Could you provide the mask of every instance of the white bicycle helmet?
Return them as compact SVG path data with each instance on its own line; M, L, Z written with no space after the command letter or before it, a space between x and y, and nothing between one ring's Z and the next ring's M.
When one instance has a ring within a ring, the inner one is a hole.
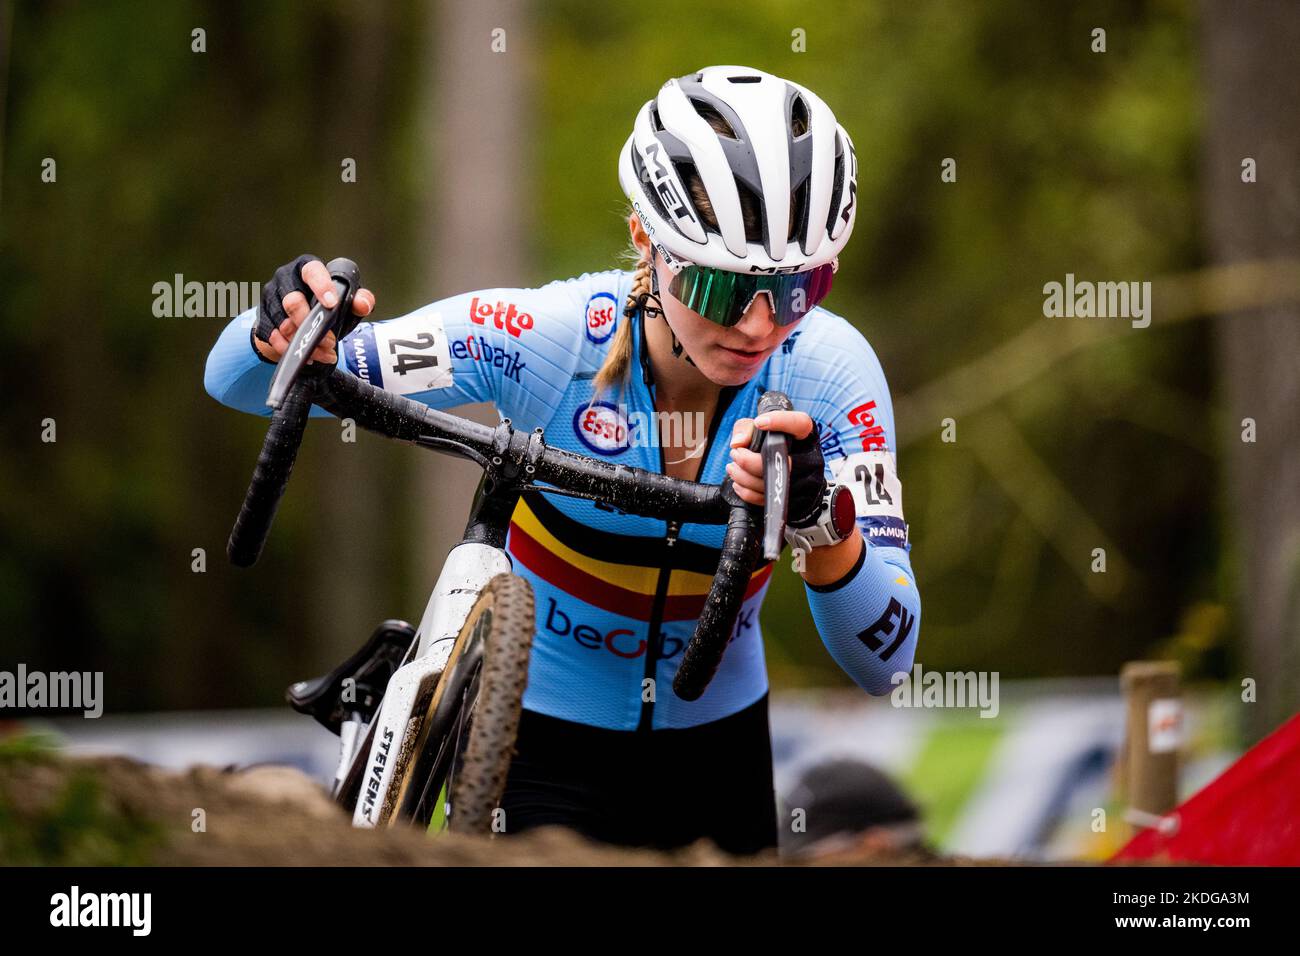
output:
M737 66L714 66L665 82L654 99L644 104L619 159L619 180L648 234L675 273L688 263L747 273L801 272L834 261L850 236L855 216L856 162L852 142L827 105L806 87L755 69ZM698 210L683 180L692 170L699 176L716 218L716 228ZM747 237L741 203L757 211L762 235ZM727 132L716 132L709 118L722 125Z

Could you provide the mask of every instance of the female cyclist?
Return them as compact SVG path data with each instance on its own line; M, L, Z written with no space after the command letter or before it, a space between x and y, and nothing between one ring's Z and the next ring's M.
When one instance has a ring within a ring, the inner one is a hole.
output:
M732 478L742 499L761 504L764 481L760 456L747 449L755 427L793 435L788 536L821 640L838 664L869 694L888 693L892 674L911 670L920 612L895 463L894 421L886 380L872 348L848 322L820 307L855 219L856 161L850 139L823 101L805 87L747 67L715 66L669 81L641 109L618 161L637 267L582 275L533 289L495 288L444 298L403 317L358 324L318 346L313 358L437 408L490 400L520 428L544 427L547 444L705 483ZM773 566L755 570L724 660L710 688L694 703L676 698L670 686L716 568L723 529L625 515L586 501L537 492L524 495L512 518L506 550L536 596L537 623L517 747L502 802L509 833L555 823L610 843L674 848L704 837L735 854L777 846L765 672L758 614ZM207 362L206 388L224 404L261 415L272 368L308 312L308 293L333 306L331 282L319 259L303 256L277 270L260 305L226 327ZM769 388L787 393L796 409L753 418L758 399ZM354 302L354 324L374 311L374 295L361 289Z

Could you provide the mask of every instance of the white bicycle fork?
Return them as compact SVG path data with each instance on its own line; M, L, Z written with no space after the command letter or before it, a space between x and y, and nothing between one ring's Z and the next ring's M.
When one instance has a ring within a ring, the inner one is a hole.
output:
M416 703L427 695L442 673L457 637L482 589L495 575L511 572L511 562L503 550L479 543L461 543L450 551L430 597L416 635L416 656L396 671L389 682L378 712L366 772L353 816L354 827L373 828L386 822L397 756L412 746L419 727L413 713ZM340 779L352 765L361 742L365 740L365 728L345 723L341 734L342 750L339 768Z

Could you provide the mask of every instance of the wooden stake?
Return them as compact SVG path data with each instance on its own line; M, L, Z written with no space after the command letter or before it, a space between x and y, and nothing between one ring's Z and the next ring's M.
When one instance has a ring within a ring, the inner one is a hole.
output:
M1143 661L1126 663L1121 672L1121 684L1126 701L1126 734L1120 775L1121 798L1137 820L1148 819L1150 815L1167 815L1177 804L1178 752L1184 744L1184 718L1179 686L1179 666L1173 661Z

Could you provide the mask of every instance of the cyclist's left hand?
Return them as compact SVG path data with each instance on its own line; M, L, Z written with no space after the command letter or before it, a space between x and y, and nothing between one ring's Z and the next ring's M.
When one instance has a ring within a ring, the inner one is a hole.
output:
M793 410L767 413L755 419L743 418L736 422L731 437L731 460L726 469L738 496L748 504L763 505L765 487L761 453L748 450L755 429L783 431L790 435L791 485L789 523L793 526L819 510L826 485L824 474L825 464L814 423L807 413Z

